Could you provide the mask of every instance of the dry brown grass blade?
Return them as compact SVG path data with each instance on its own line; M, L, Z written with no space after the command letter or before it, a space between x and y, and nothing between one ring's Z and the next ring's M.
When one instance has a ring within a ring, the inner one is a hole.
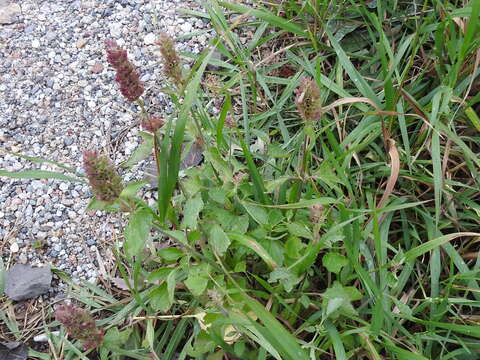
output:
M423 112L423 110L418 107L408 93L402 89L400 89L400 92L405 101L409 103L412 107L417 115L421 117L423 119L428 119L427 115ZM427 121L425 121L422 127L419 132L419 137L423 136L422 135L426 130L429 125Z
M400 168L400 163L399 154L395 142L392 138L387 139L389 151L391 172L383 195L379 203L378 202L377 208L382 208L392 193L396 183L398 179Z

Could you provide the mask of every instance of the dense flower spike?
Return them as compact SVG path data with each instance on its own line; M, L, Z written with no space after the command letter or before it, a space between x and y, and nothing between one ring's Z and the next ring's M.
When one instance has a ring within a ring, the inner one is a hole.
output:
M158 44L163 59L165 75L170 79L178 86L183 84L182 67L180 59L176 51L174 42L166 33L162 32L159 36L159 40Z
M320 90L314 79L308 78L303 78L299 87L295 92L296 96L295 103L300 114L300 115L304 121L312 121L319 120L322 112L321 107Z
M154 133L164 125L164 122L159 115L153 115L151 116L150 116L146 119L142 121L140 125L146 130L151 132Z
M123 189L122 180L114 167L106 156L102 156L93 150L88 150L83 153L84 168L91 187L96 198L102 201L108 202L110 203L116 200L119 196Z
M116 80L120 85L120 92L125 96L128 101L133 102L139 98L144 93L144 85L139 81L140 76L130 61L128 60L127 51L123 49L113 40L105 41L107 54L107 60L117 72L116 76Z
M75 306L66 304L68 305L62 305L57 307L55 313L55 318L65 327L68 334L73 338L82 342L85 349L93 349L102 343L104 335L104 330L96 325L94 320L88 312Z

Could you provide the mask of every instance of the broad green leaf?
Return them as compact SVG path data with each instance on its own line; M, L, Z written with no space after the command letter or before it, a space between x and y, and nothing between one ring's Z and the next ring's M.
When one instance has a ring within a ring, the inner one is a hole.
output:
M176 269L168 275L166 280L159 286L153 289L149 294L150 304L154 309L163 312L167 312L170 308L173 303L175 286L176 284Z
M149 182L145 181L134 181L136 182L132 182L128 183L122 191L120 195L121 198L127 198L136 196L143 186Z
M137 256L143 249L150 236L150 231L152 224L152 214L148 211L144 209L141 209L130 215L129 222L124 231L125 242L124 247L126 252L129 257Z
M249 225L249 219L248 215L244 214L246 215L235 216L235 220L231 225L231 231L234 232L244 234L248 231Z
M231 242L229 238L218 224L214 224L211 229L209 233L209 237L208 241L211 246L213 250L221 256L223 256L227 250Z
M202 294L205 290L207 286L209 279L209 268L208 264L202 264L188 268L188 276L186 280L185 279L185 284L194 296L198 296Z
M154 310L157 310L162 312L166 312L170 308L171 304L167 286L167 281L164 281L161 285L153 289L149 294L150 304Z
M329 271L338 274L341 270L342 268L348 264L348 259L344 256L338 253L330 252L323 256L322 262L325 267Z
M120 332L116 326L107 330L104 337L104 345L109 346L121 346L127 342L133 330L133 328L127 328Z
M208 194L211 199L216 202L223 205L225 203L228 192L228 191L222 188L214 188L210 190L209 190Z
M288 292L292 291L294 286L298 284L302 279L298 277L288 269L283 267L278 267L271 272L269 278L268 282L271 283L278 282L283 285L286 291Z
M289 257L293 259L298 259L301 255L301 251L305 246L305 245L301 240L299 237L294 236L290 236L285 243L285 254Z
M96 199L98 198L93 197L90 201L86 208L86 211L95 210L107 211L112 212L119 212L120 210L120 205L117 201L112 204Z
M183 251L175 247L169 247L161 249L157 252L157 255L169 263L174 262L180 258L184 255Z
M335 282L333 286L329 288L323 293L325 314L327 318L332 316L334 317L338 316L337 310L338 310L347 315L356 315L357 313L351 303L353 301L359 300L363 297L358 290L354 287L346 287L342 286L339 282Z
M157 281L160 280L166 279L171 272L175 270L175 268L169 267L162 267L164 268L159 268L151 272L147 275L147 280L152 283Z
M290 234L294 236L300 237L308 239L313 239L313 234L308 227L300 223L294 222L296 223L289 223L287 224L287 228Z
M199 215L203 208L204 205L200 193L195 196L187 200L184 209L183 227L193 230L197 229L198 223L198 219Z
M242 204L248 213L254 220L255 221L261 225L265 225L268 224L268 214L266 210L261 207L256 205L252 203L244 202L242 202Z
M338 360L346 360L347 356L345 351L343 342L336 328L330 321L326 321L325 323L325 327L333 345L335 353L335 358Z

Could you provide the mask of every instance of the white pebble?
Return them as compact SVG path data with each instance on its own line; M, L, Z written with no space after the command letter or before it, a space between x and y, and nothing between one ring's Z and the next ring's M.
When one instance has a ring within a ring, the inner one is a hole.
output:
M180 28L183 32L188 33L192 30L192 25L190 23L187 22L183 23L180 27Z
M39 335L38 335L33 338L34 342L48 342L48 338L47 334L41 334ZM60 332L61 331L52 331L51 334L55 336L59 336Z
M145 36L144 41L146 45L151 45L155 43L156 39L156 37L154 33L150 33Z
M122 24L120 23L111 23L109 27L110 31L110 35L113 37L117 38L121 36L122 26Z
M17 253L19 250L19 246L17 242L13 242L10 247L10 252L13 253Z
M40 47L40 43L38 39L34 39L33 41L32 39L32 48L38 48Z

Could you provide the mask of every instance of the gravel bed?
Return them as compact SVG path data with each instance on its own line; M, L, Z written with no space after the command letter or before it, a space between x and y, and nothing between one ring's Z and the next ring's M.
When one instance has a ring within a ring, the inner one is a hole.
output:
M159 112L169 112L171 105L159 91L164 83L157 49L154 44L156 35L162 30L177 38L179 51L199 53L209 38L208 20L181 16L180 8L198 9L196 2L180 0L35 0L9 1L21 5L22 13L13 24L0 25L0 169L14 171L36 168L52 170L52 165L33 165L29 162L1 151L11 151L61 162L81 172L82 150L92 148L111 149L116 139L122 138L113 154L117 163L128 157L141 140L136 135L138 127L131 127L136 121L136 108L122 98L114 81L114 72L105 61L104 40L114 39L128 50L130 59L138 68L145 83L147 104ZM71 275L75 279L84 279L95 282L99 274L97 257L108 258L108 244L114 240L115 229L119 226L118 216L85 211L91 194L87 185L56 180L13 180L0 176L0 253L7 264L19 263L42 264L49 263Z

